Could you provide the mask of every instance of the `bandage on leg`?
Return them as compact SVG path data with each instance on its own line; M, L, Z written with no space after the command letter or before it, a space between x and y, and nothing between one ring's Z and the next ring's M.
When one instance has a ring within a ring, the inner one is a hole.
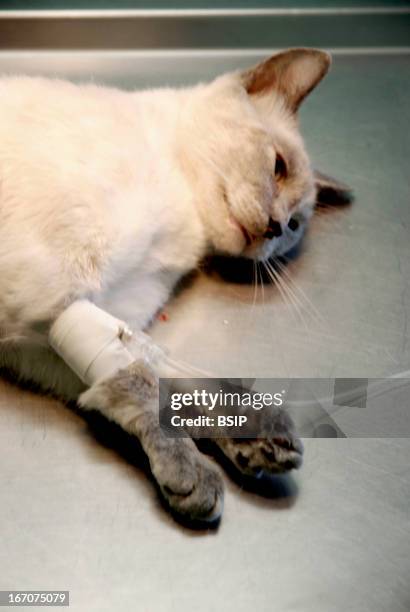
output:
M86 385L90 386L101 379L111 376L120 369L126 367L136 359L127 347L133 334L124 322L110 315L87 300L78 300L71 304L54 322L49 333L49 344Z

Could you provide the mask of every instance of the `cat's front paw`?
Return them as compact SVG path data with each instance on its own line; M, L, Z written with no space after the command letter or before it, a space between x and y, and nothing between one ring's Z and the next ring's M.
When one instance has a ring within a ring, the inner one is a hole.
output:
M262 473L275 474L287 472L300 467L302 463L303 447L302 442L293 434L288 432L279 434L271 438L249 439L239 439L223 438L217 440L217 444L224 454L234 465L239 471L247 475L254 476L258 476Z
M151 469L163 496L172 511L178 515L194 521L215 522L221 517L223 506L223 482L219 469L206 457L200 454L191 439L167 439L160 452L151 454L150 459Z
M79 398L82 407L88 409L97 409L132 435L137 437L148 457L152 473L166 502L175 514L195 522L215 522L221 517L223 506L223 482L219 469L206 457L201 454L191 439L167 437L161 429L158 417L158 380L151 363L142 360L134 362L111 377L96 383Z

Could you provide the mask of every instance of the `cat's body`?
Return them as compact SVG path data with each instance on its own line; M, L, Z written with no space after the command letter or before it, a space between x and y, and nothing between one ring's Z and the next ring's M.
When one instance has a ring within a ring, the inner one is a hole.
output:
M30 322L52 320L72 299L88 296L115 315L125 317L137 328L146 325L154 312L167 298L178 277L194 267L205 252L204 231L192 204L189 185L175 161L179 123L179 92L170 90L133 94L89 85L77 86L63 81L27 78L11 78L0 81L1 118L0 129L0 154L1 174L0 277L7 286L0 299L0 318L3 337L12 334L30 334ZM123 290L136 291L133 313L121 313Z
M86 387L49 345L49 327L77 300L88 300L108 313L127 322L134 330L144 329L169 296L177 281L207 254L215 251L263 259L285 251L301 237L302 225L311 215L315 196L314 177L294 120L295 108L328 68L328 57L318 51L291 51L247 73L224 76L211 84L188 89L127 92L90 85L77 86L63 81L21 77L0 79L0 365L66 399L76 399ZM136 364L109 380L92 386L79 401L86 407L96 409L138 436L150 459L152 469L167 500L177 513L214 518L220 514L221 485L218 473L196 450L190 440L166 441L157 426L152 434L155 413L157 364L144 362L136 345ZM276 471L280 463L278 445L274 462L260 459L260 444L248 447L249 473L260 467ZM233 445L222 440L220 446L239 468ZM300 451L295 440L291 449L296 467ZM181 494L187 480L202 481ZM291 84L289 92L284 90L285 75ZM289 56L296 68L289 73ZM268 75L275 85L264 83Z

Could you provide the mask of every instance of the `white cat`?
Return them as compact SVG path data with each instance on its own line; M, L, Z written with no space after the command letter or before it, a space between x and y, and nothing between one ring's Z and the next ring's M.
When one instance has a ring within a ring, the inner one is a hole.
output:
M169 368L169 362L141 331L168 298L177 281L207 255L214 252L265 260L286 252L300 240L305 224L311 215L320 187L312 170L298 130L296 113L300 103L327 72L330 62L329 54L314 49L295 49L275 55L253 69L224 75L211 83L189 88L131 92L40 78L10 77L0 79L0 367L67 400L76 399L83 408L95 409L139 438L164 497L175 512L194 519L213 520L221 515L223 486L218 468L198 451L191 439L167 439L158 426L158 376ZM219 446L237 468L247 473L282 471L300 465L301 446L284 416L287 432L271 440L218 441ZM116 317L124 321L136 332L132 339L121 337L131 357L129 365L108 355L108 376L80 376L89 366L92 343L100 334L94 305L106 313L107 330ZM58 356L50 339L50 327L78 306L77 314ZM133 299L132 313L123 309ZM325 187L330 195L333 188L329 183Z

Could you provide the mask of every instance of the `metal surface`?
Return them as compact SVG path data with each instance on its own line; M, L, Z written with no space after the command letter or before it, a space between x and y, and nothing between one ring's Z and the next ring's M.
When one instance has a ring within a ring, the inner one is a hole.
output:
M318 10L337 9L360 9L365 8L371 10L378 8L389 10L393 8L408 8L410 4L408 0L344 0L342 4L339 0L283 0L176 0L171 3L167 0L2 0L0 11L6 11L17 10L21 12L29 10L42 11L56 11L79 10L83 12L89 10L169 10L173 11L178 10L231 10L235 11L242 9L282 10L288 11L312 9Z
M133 611L168 612L186 610L240 612L250 610L293 612L407 612L409 608L410 479L409 474L410 440L307 440L305 466L293 479L280 479L269 496L261 497L226 479L227 489L224 519L217 534L193 533L175 525L158 503L154 489L142 473L96 442L81 419L54 402L2 384L0 396L0 483L2 487L0 547L0 589L70 589L70 606L77 612ZM357 197L353 207L319 213L313 221L300 256L289 263L288 269L299 304L300 314L284 303L275 287L255 287L221 280L217 274L201 274L167 309L169 320L155 323L152 334L177 357L222 376L375 377L410 369L410 240L409 137L410 55L374 54L336 55L332 73L306 103L301 114L301 126L316 167L351 184ZM255 61L260 51L238 52L121 53L52 53L10 52L0 54L0 72L55 74L81 80L90 79L126 87L194 82Z
M0 11L0 49L93 49L97 48L114 49L238 48L308 46L342 47L353 46L361 48L370 46L401 47L409 44L410 34L410 6L352 7L322 7L268 8L214 9L149 10L138 9L101 11L89 10Z

